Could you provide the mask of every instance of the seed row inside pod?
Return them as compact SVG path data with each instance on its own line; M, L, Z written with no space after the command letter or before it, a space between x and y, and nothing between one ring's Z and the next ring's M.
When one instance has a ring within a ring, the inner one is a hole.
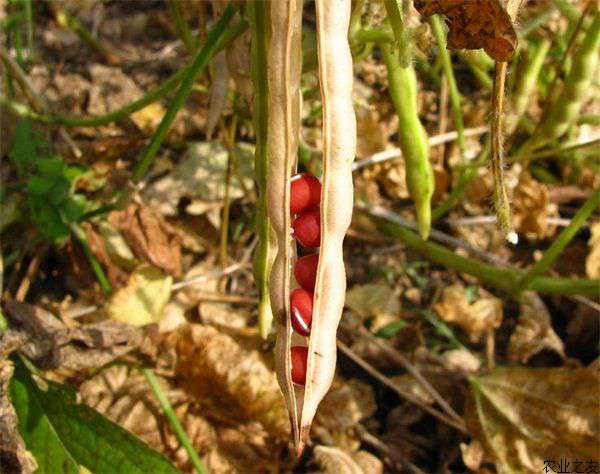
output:
M320 217L321 183L313 174L303 174L292 177L290 190L290 213L296 214L293 224L293 236L302 247L314 249L320 245ZM318 262L318 253L311 253L296 260L294 267L294 273L296 281L299 286L290 293L290 314L292 329L300 336L309 337L312 319L314 292ZM291 348L291 375L293 383L301 386L305 386L308 352L306 346L298 345Z

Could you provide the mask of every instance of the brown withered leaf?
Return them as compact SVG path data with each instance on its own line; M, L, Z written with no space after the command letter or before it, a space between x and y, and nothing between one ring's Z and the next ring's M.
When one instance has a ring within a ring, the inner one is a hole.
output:
M171 297L172 277L164 274L160 269L149 265L142 265L132 272L125 286L112 293L104 308L111 319L136 326L142 326L154 323L159 323L163 315L164 308Z
M491 374L481 377L470 377L472 397L467 408L466 419L471 435L484 446L486 457L491 458L496 465L498 472L525 472L536 473L543 472L546 460L581 460L598 459L600 455L600 429L599 425L600 413L597 389L600 383L600 376L597 371L586 368L535 368L515 367L495 369Z
M364 451L356 453L350 453L340 448L320 445L315 447L314 454L315 462L321 469L318 471L326 474L379 474L383 473L383 463L377 458L371 454Z
M183 387L197 398L211 417L237 424L241 421L259 421L270 434L284 437L290 434L289 420L273 369L267 366L260 353L255 350L248 350L239 345L232 337L221 333L214 328L198 324L181 328L176 335L176 350L178 357L176 371L179 375Z
M548 224L548 217L554 217L558 216L558 206L554 203L550 203L548 197L548 191L545 185L535 180L527 173L522 173L512 199L513 215L513 224L516 230L519 234L523 234L529 239L543 239L552 236L556 230L556 226Z
M160 406L141 372L129 366L112 366L84 382L78 389L83 402L94 408L119 425L144 439L149 445L169 455L184 472L191 472L187 453L171 430ZM217 435L212 425L198 413L197 407L190 403L185 393L170 386L167 379L156 376L175 411L195 449L202 455L216 445Z
M508 353L509 359L516 361L527 362L532 356L541 351L547 349L552 350L559 354L563 359L565 358L564 345L562 341L554 331L550 314L546 306L539 296L533 292L525 292L522 296L522 300L520 306L520 314L517 325L514 330L509 340Z
M179 238L171 233L163 218L148 207L131 204L124 211L114 211L109 214L108 220L115 228L119 229L137 257L162 269L174 276L179 276L181 272L181 244Z
M591 235L587 245L591 248L590 249L586 259L586 273L589 278L596 279L600 279L600 221L597 221L591 225Z
M368 319L373 321L371 327L374 332L389 323L397 320L400 314L400 304L399 297L396 291L386 284L373 284L356 285L346 292L346 306L358 314L363 319Z
M477 291L478 294L470 301L468 296L467 289L458 283L444 288L441 298L433 307L434 309L444 321L452 323L461 327L470 337L473 342L478 341L485 332L499 327L503 318L503 308L501 300L497 298L485 290L480 288Z
M336 377L330 390L323 400L317 413L313 429L314 437L329 445L335 445L349 451L356 451L360 446L360 440L355 430L356 425L362 420L372 416L376 409L375 395L371 386L365 383L355 379L344 381Z
M414 5L421 15L428 16L435 14L442 14L446 16L449 29L448 38L448 47L455 49L476 49L483 48L495 61L509 61L514 54L517 44L517 36L511 18L499 0L415 0Z
M70 328L55 316L42 308L14 301L6 301L3 306L11 323L11 331L4 333L0 336L0 347L12 331L18 331L26 335L26 343L19 348L39 366L46 369L61 367L67 369L76 370L101 367L136 348L141 344L143 335L141 331L126 324L108 320L88 324L75 328Z
M483 461L485 452L483 447L481 443L477 440L473 440L468 444L464 443L460 443L460 448L463 461L466 466L471 470L475 472L479 472L480 466Z

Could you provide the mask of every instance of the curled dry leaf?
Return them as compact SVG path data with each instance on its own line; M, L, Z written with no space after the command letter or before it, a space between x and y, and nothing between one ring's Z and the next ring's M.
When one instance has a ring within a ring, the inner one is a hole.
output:
M455 49L476 49L483 48L495 61L507 61L511 59L517 46L517 36L511 18L499 0L415 0L414 5L421 15L428 16L435 14L442 14L446 16L449 29L448 38L448 47Z
M249 420L259 421L269 433L280 436L289 436L290 425L274 374L271 368L267 366L259 353L254 350L245 350L232 338L208 326L194 325L182 328L179 333L176 348L178 356L177 371L181 378L182 385L191 393L208 409L211 416L224 420Z
M467 409L466 417L470 432L474 438L480 441L485 450L485 457L493 460L499 472L544 472L545 460L581 460L598 459L599 420L600 416L597 389L600 383L600 376L597 371L585 368L497 368L489 375L482 377L471 377L472 398Z
M315 421L314 433L322 442L331 445L335 445L349 451L356 451L360 446L360 440L354 429L359 422L373 415L377 407L374 393L370 385L355 379L344 381L340 379L335 379L331 389L324 399L316 416Z
M475 472L479 472L480 467L484 457L484 449L481 443L477 440L473 440L468 444L464 443L460 443L460 447L462 458L464 463L470 470Z
M484 333L499 327L503 318L503 309L502 302L484 289L478 288L478 295L474 297L473 301L469 301L467 291L462 285L457 283L444 288L440 301L434 304L433 308L444 321L452 323L462 328L469 336L472 341L478 341Z
M316 464L321 468L319 472L327 474L376 474L383 473L383 463L377 458L369 453L362 451L355 453L349 453L339 448L319 445L315 447L314 454Z
M166 275L156 267L144 265L135 270L130 276L126 285L113 293L105 306L105 310L112 319L136 326L141 326L159 322L162 316L164 307L170 299L172 282L172 277Z
M131 204L124 211L112 211L108 217L108 222L122 233L138 258L148 262L164 270L171 275L178 276L181 272L181 244L179 238L171 233L164 219L148 207Z
M591 225L591 235L588 244L590 248L586 261L586 273L589 278L600 279L600 221L597 221Z
M534 355L543 350L552 350L559 354L563 359L565 358L564 345L562 341L554 331L550 314L546 306L539 296L533 292L527 292L522 295L522 300L520 306L520 314L517 325L514 330L510 338L508 349L508 355L511 360L525 363Z
M520 177L518 186L516 187L512 201L513 213L513 224L517 232L524 235L529 239L543 239L552 236L556 230L556 226L548 225L548 217L558 217L558 208L556 204L549 202L547 186L535 180L527 173L522 173Z
M44 309L27 304L14 301L8 301L3 304L13 329L0 335L0 347L18 331L25 335L20 348L24 354L35 362L39 367L49 369L58 367L73 370L102 367L141 345L143 335L141 331L131 326L114 321L102 321L75 328L69 328L60 320Z

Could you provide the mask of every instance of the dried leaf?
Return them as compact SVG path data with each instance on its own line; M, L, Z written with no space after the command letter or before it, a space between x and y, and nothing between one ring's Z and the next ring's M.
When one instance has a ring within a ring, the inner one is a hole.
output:
M133 80L119 68L109 67L99 64L92 64L89 68L89 73L92 80L89 86L89 95L87 112L92 115L102 115L120 108L143 96L143 92ZM155 102L131 115L132 120L140 130L146 133L151 133L156 127L166 112L161 103ZM63 90L74 90L65 85ZM82 92L79 97L86 96Z
M177 373L181 375L183 385L206 407L206 411L213 417L234 422L255 420L261 422L267 431L278 436L289 436L290 430L289 421L273 370L266 366L257 350L245 350L232 338L209 326L195 325L181 328L176 347L178 356Z
M316 415L314 431L321 441L341 447L350 451L356 451L360 445L360 440L353 430L360 421L372 416L376 409L375 395L371 386L365 383L355 379L345 381L336 378L330 390L323 400Z
M478 290L478 295L474 297L473 301L469 301L467 291L461 284L455 284L444 288L440 301L434 304L434 309L444 321L453 323L459 326L466 331L472 341L478 341L485 332L499 327L503 318L503 311L502 302L487 291L480 288Z
M477 472L479 471L484 455L484 449L481 443L477 440L473 440L468 444L464 443L460 443L460 448L464 464L471 470Z
M114 422L144 439L151 447L163 451L176 461L179 468L188 471L190 467L187 454L175 435L171 431L159 405L142 373L130 367L124 366L112 366L94 377L86 381L80 386L79 391L82 401L96 409ZM185 392L170 387L166 379L156 376L160 383L193 445L198 452L203 453L215 446L217 439L216 432L209 422L197 413L196 408L188 402Z
M384 150L387 144L387 134L380 118L380 114L374 109L363 107L356 108L357 128L357 157L361 158L365 158L377 152Z
M600 279L600 220L591 225L591 235L588 244L590 248L586 261L586 273L589 278Z
M435 14L442 14L446 16L449 29L448 38L448 47L455 49L476 49L483 48L495 61L507 61L511 59L517 46L517 36L511 18L499 0L415 0L414 5L421 15L428 16Z
M465 349L455 349L453 350L448 350L442 354L442 363L444 368L450 372L469 373L477 373L481 365L481 361L471 352Z
M526 291L523 295L520 307L520 314L518 322L510 338L508 349L508 355L511 360L525 363L534 355L543 350L552 350L558 353L563 359L565 358L564 345L562 341L554 331L550 314L544 303L536 293Z
M387 324L398 319L400 312L400 305L399 298L396 292L386 284L367 284L365 285L356 285L346 292L346 299L345 303L346 307L354 311L363 319L373 319L372 329L376 331Z
M518 186L516 187L512 201L513 215L513 224L517 232L524 235L529 239L543 239L552 236L556 230L556 226L548 224L548 217L558 217L558 206L554 203L550 203L548 197L548 191L546 186L531 178L528 173L522 173L520 177Z
M127 285L113 293L105 308L109 316L113 319L137 326L159 322L164 308L170 298L172 281L172 277L164 275L159 268L148 266L141 266L130 275Z
M41 368L60 368L75 370L102 367L141 345L143 335L137 328L121 323L107 320L89 324L74 328L70 328L52 314L42 308L14 301L7 301L4 305L7 315L11 322L11 330L0 335L0 347L5 346L6 342L18 331L27 337L21 341L26 343L19 348Z
M225 177L227 168L228 154L222 145L215 143L190 143L185 159L175 167L171 173L148 186L143 193L144 200L164 215L177 215L180 201L184 197L190 200L191 204L187 206L186 211L191 214L198 215L211 211L210 215L214 225L218 227L220 223L219 209L222 205L226 190ZM240 179L246 189L251 189L253 185L252 159L253 151L251 144L237 143L234 155L234 176L230 183L229 190L229 197L232 201L241 198L244 194Z
M383 472L383 465L381 461L370 454L368 461L366 457L360 457L361 464L349 453L336 447L331 447L319 445L315 447L314 452L315 461L321 469L319 472L330 474L375 474Z
M545 460L580 460L599 459L599 429L600 409L597 390L600 380L598 372L588 368L565 368L501 368L484 377L471 377L472 399L467 411L467 421L472 435L484 445L486 455L495 461L498 472L544 472Z
M171 233L163 218L147 207L132 204L122 211L114 211L109 213L108 222L121 231L131 246L137 257L150 263L177 277L181 272L181 245L178 237Z

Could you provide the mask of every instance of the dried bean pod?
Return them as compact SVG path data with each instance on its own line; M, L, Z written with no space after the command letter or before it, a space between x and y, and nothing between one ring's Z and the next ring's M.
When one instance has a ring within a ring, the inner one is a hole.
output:
M342 247L345 234L350 224L353 207L352 163L355 157L356 139L356 122L352 99L353 77L352 59L348 39L348 32L351 9L351 0L316 0L319 76L323 108L323 168L321 210L321 243L314 296L313 319L308 349L307 372L300 422L300 450L308 438L311 424L318 406L331 385L334 376L337 352L336 347L336 334L344 304L346 281Z
M576 119L582 106L590 91L593 78L599 61L600 39L600 13L596 12L581 44L575 53L571 69L566 79L562 90L558 98L552 105L547 116L543 120L529 143L528 151L537 149L565 134L569 127Z
M321 244L316 274L311 331L308 340L305 386L294 385L294 379L298 381L298 355L306 343L305 339L292 332L290 310L291 265L295 256L291 234L290 191L298 144L301 16L302 1L297 0L271 2L271 35L268 49L269 123L268 145L269 157L268 177L269 217L277 237L277 254L269 280L272 308L277 321L276 366L278 380L287 403L296 447L299 454L307 439L317 407L330 387L334 375L336 359L336 333L343 307L346 287L342 248L343 240L351 220L353 201L351 165L355 155L356 137L356 124L352 101L353 70L348 38L351 0L316 0L317 19L319 75L323 107L323 174L321 198Z
M268 107L269 123L267 141L269 161L267 173L268 208L268 215L277 239L277 254L271 270L269 285L272 308L277 327L277 340L275 350L275 356L277 377L287 405L293 432L294 444L300 446L299 418L300 402L296 396L291 376L292 366L291 358L292 338L292 329L289 315L290 309L289 304L292 260L294 256L293 241L290 234L291 228L290 199L290 180L295 171L300 113L301 42L302 10L302 0L270 1L270 36L267 55L268 61L268 80L269 94Z

